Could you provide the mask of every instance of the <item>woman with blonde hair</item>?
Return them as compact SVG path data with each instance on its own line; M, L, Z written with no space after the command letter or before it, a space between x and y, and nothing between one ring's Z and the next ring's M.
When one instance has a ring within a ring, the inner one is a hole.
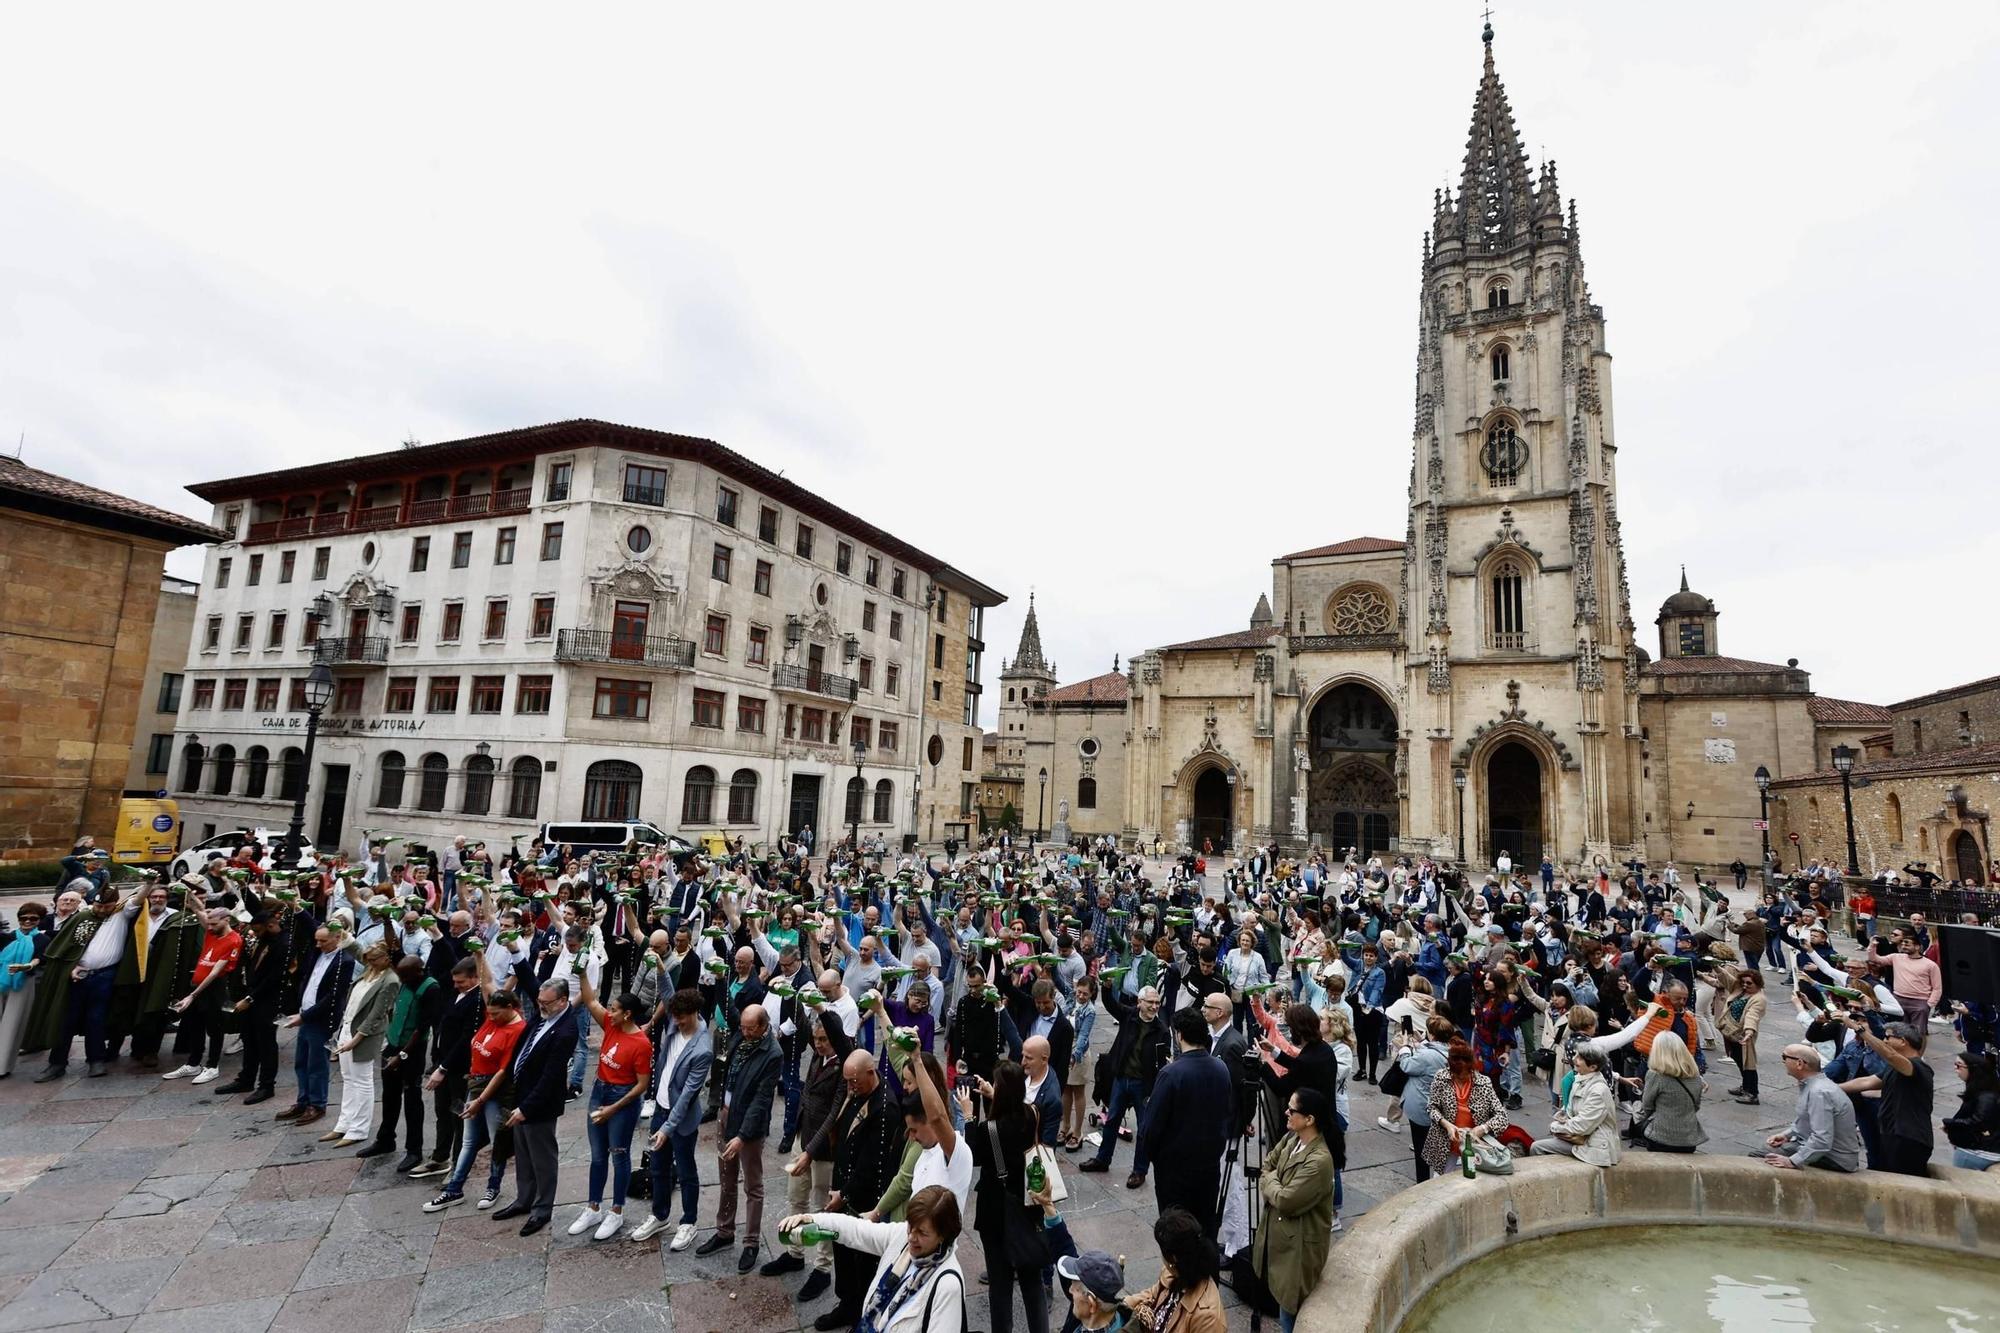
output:
M1322 1036L1335 1055L1333 1118L1339 1132L1328 1136L1334 1161L1334 1179L1332 1231L1338 1232L1344 1228L1338 1211L1343 1200L1342 1175L1346 1162L1345 1134L1351 1122L1349 1109L1348 1084L1357 1064L1356 1036L1349 1007L1343 1003L1336 1003L1322 1014Z
M339 1059L342 1083L340 1112L335 1129L320 1140L334 1143L336 1147L349 1147L369 1141L373 1127L376 1088L379 1080L379 1062L389 1022L402 985L390 966L390 950L386 941L378 938L361 951L362 973L352 982L340 1027L334 1036L334 1049Z
M1708 1137L1698 1119L1703 1086L1694 1057L1684 1042L1656 1042L1648 1066L1635 1127L1650 1151L1690 1154Z

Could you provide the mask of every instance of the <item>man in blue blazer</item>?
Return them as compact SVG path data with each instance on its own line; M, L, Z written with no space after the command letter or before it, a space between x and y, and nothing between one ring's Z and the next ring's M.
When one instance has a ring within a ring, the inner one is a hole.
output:
M1233 1090L1230 1072L1210 1050L1210 1031L1201 1010L1190 1006L1175 1013L1172 1023L1180 1053L1159 1073L1139 1134L1153 1167L1157 1206L1163 1214L1170 1207L1183 1207L1199 1221L1205 1234L1214 1235L1219 1223L1220 1170L1222 1155L1233 1126Z
M578 1039L566 981L557 979L542 983L537 993L538 1019L519 1040L512 1069L517 1105L503 1123L514 1129L516 1194L512 1202L492 1214L495 1220L527 1215L520 1234L530 1236L548 1226L557 1188L557 1124L568 1102L568 1066Z
M678 1177L681 1197L681 1219L670 1247L676 1251L687 1249L697 1235L696 1212L700 1182L694 1154L701 1121L702 1095L709 1078L713 1060L711 1031L701 1018L705 1003L699 991L683 988L670 997L667 1008L671 1021L666 1039L660 1046L653 1076L652 1096L658 1102L651 1118L651 1215L631 1234L635 1241L645 1241L667 1227L675 1181Z

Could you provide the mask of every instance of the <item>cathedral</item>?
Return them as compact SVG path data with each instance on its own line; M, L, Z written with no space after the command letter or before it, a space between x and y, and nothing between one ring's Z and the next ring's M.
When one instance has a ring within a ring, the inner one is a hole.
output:
M1763 842L1757 773L1774 779L1823 769L1831 746L1884 729L1886 710L1814 695L1803 669L1721 656L1717 607L1683 583L1656 615L1657 658L1639 642L1620 533L1612 380L1604 313L1587 286L1576 206L1562 199L1553 160L1531 170L1497 72L1490 25L1458 187L1435 195L1418 308L1411 468L1403 539L1356 537L1277 557L1246 628L1138 653L1124 669L1064 686L1044 654L1033 602L1016 656L1002 664L998 732L990 735L981 803L990 818L1005 801L1029 829L1223 848L1257 842L1492 862L1594 864L1758 865Z

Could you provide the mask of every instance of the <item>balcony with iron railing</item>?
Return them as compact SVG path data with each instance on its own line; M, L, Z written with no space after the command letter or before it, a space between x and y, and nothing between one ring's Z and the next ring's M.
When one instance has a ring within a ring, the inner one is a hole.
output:
M584 629L563 629L558 632L555 659L562 662L604 663L648 669L684 670L692 667L695 654L693 641L672 637L649 637L615 631Z
M532 487L521 487L421 500L409 499L393 504L252 522L244 538L247 545L308 537L526 513L532 497Z
M806 665L780 664L774 668L773 684L775 689L851 702L856 699L858 690L857 682L851 678L829 674L823 670Z
M386 664L388 645L387 636L364 636L348 635L318 639L312 646L313 660L333 666L380 665Z

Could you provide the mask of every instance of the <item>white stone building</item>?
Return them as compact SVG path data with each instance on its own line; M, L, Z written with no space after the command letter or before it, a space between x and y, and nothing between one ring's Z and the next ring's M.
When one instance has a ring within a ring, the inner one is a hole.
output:
M321 846L354 847L363 826L428 844L457 832L503 843L550 819L643 818L693 838L718 833L755 844L810 826L822 844L850 827L894 840L914 831L933 607L942 589L976 608L1001 602L1000 593L715 442L586 419L195 485L233 539L208 550L186 671L173 775L191 838L239 824L284 827L303 771L304 681L316 660L330 664L337 684L313 754L304 831Z

